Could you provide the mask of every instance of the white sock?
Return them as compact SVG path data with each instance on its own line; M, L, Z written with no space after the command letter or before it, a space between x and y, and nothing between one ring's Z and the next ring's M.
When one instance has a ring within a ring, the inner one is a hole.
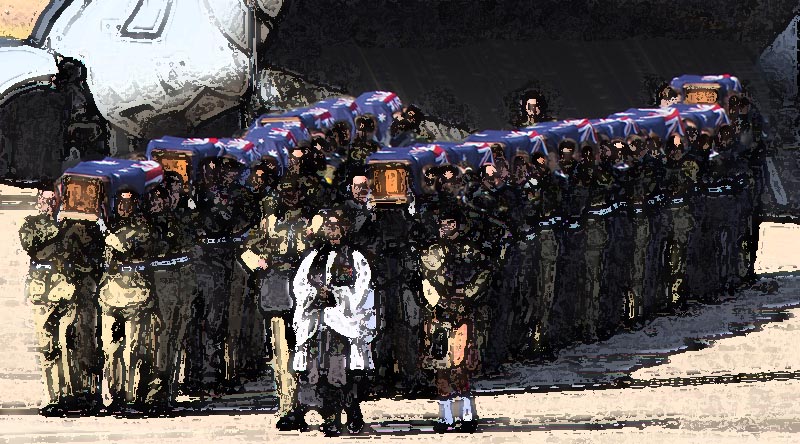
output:
M463 397L462 400L463 405L462 410L462 421L472 421L473 419L472 401L470 397Z
M440 419L447 424L453 424L454 420L452 410L452 402L451 398L446 400L439 400L440 410Z

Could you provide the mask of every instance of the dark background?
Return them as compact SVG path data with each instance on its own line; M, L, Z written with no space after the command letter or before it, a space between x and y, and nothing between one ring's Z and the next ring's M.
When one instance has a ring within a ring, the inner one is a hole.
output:
M476 129L502 127L507 121L512 94L527 86L538 86L548 94L557 117L599 117L634 106L646 106L657 83L685 73L706 74L730 73L739 77L768 108L775 99L756 66L758 57L795 16L798 1L645 1L641 0L539 1L467 1L337 0L325 1L296 0L288 2L262 53L262 62L298 73L310 82L330 85L354 94L367 90L384 89L395 90L406 103L420 103L425 111Z

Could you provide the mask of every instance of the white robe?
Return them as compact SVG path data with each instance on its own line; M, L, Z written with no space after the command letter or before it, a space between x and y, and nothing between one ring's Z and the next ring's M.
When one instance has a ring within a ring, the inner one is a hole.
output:
M353 261L356 277L354 286L330 286L337 306L322 309L310 308L317 295L317 290L309 281L308 277L311 265L319 251L315 250L309 253L302 262L293 281L293 288L296 301L293 324L296 334L296 347L293 365L294 371L304 371L307 367L308 342L316 333L320 323L347 338L349 343L349 351L348 368L352 370L374 369L370 344L375 337L376 327L376 320L374 304L374 294L371 284L371 270L364 256L359 251L353 251ZM325 279L326 284L331 282L331 269L336 253L330 252L326 262Z

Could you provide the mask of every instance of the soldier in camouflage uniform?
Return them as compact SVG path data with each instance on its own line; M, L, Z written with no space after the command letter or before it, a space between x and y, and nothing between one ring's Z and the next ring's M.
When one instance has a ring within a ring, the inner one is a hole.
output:
M666 264L666 239L669 231L667 214L663 210L665 202L665 195L663 189L663 179L665 174L664 157L660 138L653 136L647 138L645 142L646 152L642 160L642 178L645 194L644 211L648 221L648 231L649 235L645 256L646 257L643 288L643 312L645 317L652 317L659 313L663 313L668 305L668 294L665 282Z
M533 336L534 347L532 349L534 359L552 360L556 357L556 353L551 336L550 323L555 295L555 289L557 274L557 259L559 255L559 244L557 240L557 230L563 219L562 206L562 195L566 182L565 177L549 169L546 156L535 154L533 163L538 179L541 196L541 216L539 220L538 245L539 256L538 267L536 271L537 298L536 311L533 320L535 325Z
M475 348L474 315L476 299L485 292L490 279L489 260L474 244L462 239L460 231L465 219L458 207L442 209L439 217L440 241L421 252L423 294L428 306L431 318L426 327L427 344L431 352L425 360L426 366L436 369L436 385L439 396L440 416L433 429L441 433L454 425L453 401L456 396L460 396L462 401L461 417L462 431L475 431L477 415L469 383L470 374L478 367L479 353Z
M103 371L102 356L99 344L98 320L100 309L98 301L98 287L103 275L104 238L99 224L91 221L66 219L61 222L64 233L65 252L67 253L69 278L76 288L75 295L76 316L74 325L73 346L68 348L73 357L69 357L72 368L73 389L77 402L84 405L87 412L97 412L102 406L100 383Z
M55 214L58 207L56 194L48 187L40 190L37 197L37 207L39 214L27 217L19 231L21 246L31 258L30 269L25 285L26 298L34 307L34 319L37 338L37 349L41 352L40 363L47 395L47 405L39 412L46 416L61 416L74 408L72 393L72 369L68 347L68 331L75 319L76 309L74 302L75 287L66 274L66 256L61 229L56 222Z
M648 240L650 235L648 219L645 209L648 182L644 176L644 169L642 160L646 153L644 138L637 136L631 136L628 141L628 149L624 157L625 163L629 166L628 173L630 190L631 206L628 213L631 219L633 230L633 240L632 275L631 286L628 291L627 308L627 325L636 327L644 318L644 283Z
M205 173L197 205L199 215L200 237L202 252L195 266L199 285L199 296L193 312L186 354L192 361L188 367L187 388L191 391L202 389L211 392L224 391L226 368L225 346L227 342L231 284L237 245L241 243L241 233L247 229L254 205L250 205L243 186L236 182L240 173L230 160L216 159L205 165Z
M608 215L608 227L609 239L602 261L606 265L603 274L602 294L600 306L600 319L597 331L599 340L606 339L616 333L626 318L626 309L631 285L632 253L634 249L634 236L632 223L628 212L631 192L630 165L623 161L622 155L628 150L626 143L617 140L612 142L611 158L605 160L602 164L604 170L611 174L613 180L610 190L611 211Z
M291 326L294 306L294 300L290 285L293 274L297 269L303 254L311 244L310 240L311 220L304 212L304 196L298 182L289 180L282 182L278 187L278 205L260 221L259 228L251 234L252 238L248 239L248 248L241 257L252 271L259 289L257 295L260 309L271 335L273 356L273 367L280 398L280 413L285 414L294 409L296 381L290 370L290 353L294 346L294 333Z
M140 209L138 193L124 190L117 193L116 204L116 219L106 236L106 261L108 268L100 289L100 304L102 312L102 341L105 363L105 377L108 384L107 407L108 412L134 412L140 409L148 384L154 356L153 343L154 334L153 325L155 301L150 263L161 247L158 233L146 220Z
M664 185L666 197L666 206L665 210L669 231L667 239L667 287L670 297L668 302L672 305L685 302L687 288L685 283L687 254L689 236L694 230L695 223L690 207L691 198L694 194L699 166L691 157L685 155L683 144L679 136L674 136L668 143Z
M559 143L559 168L554 174L559 178L561 190L561 206L562 220L555 227L559 251L556 268L557 272L554 296L549 323L551 345L556 348L562 348L576 339L579 326L577 309L585 304L588 297L585 293L585 276L586 233L581 224L581 218L587 205L588 191L579 185L575 179L577 161L574 156L577 150L576 141L567 139Z
M608 238L607 216L611 211L609 196L612 179L609 171L597 166L592 147L587 145L582 148L582 158L576 168L574 179L576 188L579 193L585 193L586 209L582 219L586 235L585 280L584 299L583 303L578 309L578 339L588 343L597 340L597 326L599 321L603 267L603 256ZM603 148L609 152L601 155L604 160L610 156L610 147Z
M188 323L190 319L192 303L197 296L197 280L194 263L198 253L194 214L188 208L180 206L183 186L181 176L173 172L166 172L165 177L165 185L151 192L149 214L151 224L157 230L161 241L160 250L151 263L157 314L155 370L148 398L148 405L155 410L169 409L174 402L177 392L174 384L178 378L180 367L179 357L183 351Z

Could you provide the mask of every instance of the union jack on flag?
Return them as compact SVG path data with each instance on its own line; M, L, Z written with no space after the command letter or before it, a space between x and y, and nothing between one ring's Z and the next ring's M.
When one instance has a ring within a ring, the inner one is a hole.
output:
M447 154L443 147L437 144L428 144L430 145L417 146L409 150L409 154L413 155L418 154L422 154L428 152L432 152L435 157L435 162L437 165L441 165L449 163L449 158L448 160Z
M658 115L663 117L668 133L677 133L684 136L684 129L680 113L678 109L670 107L671 108L643 108L642 111L647 111L651 113L651 115Z
M715 126L718 127L724 124L730 124L730 120L724 108L718 104L698 104L687 110L689 112L697 111L703 113L711 112L715 114L716 118L715 122Z
M593 143L597 143L598 141L596 133L594 128L589 120L584 118L585 119L568 120L563 122L567 125L573 125L577 127L579 131L580 137L580 142L590 141Z
M367 103L378 101L382 102L388 105L392 112L398 111L402 108L402 104L399 97L395 93L387 91L376 91L373 95L366 100L366 104Z
M129 166L132 168L136 168L142 170L145 174L145 187L152 184L159 183L163 180L163 171L162 167L158 162L154 161L140 161Z
M186 138L181 144L188 145L196 145L213 144L217 144L219 140L216 138Z
M327 109L321 108L310 108L307 112L313 115L315 120L320 128L329 128L333 126L334 122L333 116Z
M494 159L493 154L491 150L491 144L484 142L467 142L463 145L473 146L481 156L480 165L490 164L494 164Z
M281 137L289 141L289 145L293 147L296 146L296 139L292 132L284 128L274 127L270 129L269 133L267 133L271 136L276 136Z

